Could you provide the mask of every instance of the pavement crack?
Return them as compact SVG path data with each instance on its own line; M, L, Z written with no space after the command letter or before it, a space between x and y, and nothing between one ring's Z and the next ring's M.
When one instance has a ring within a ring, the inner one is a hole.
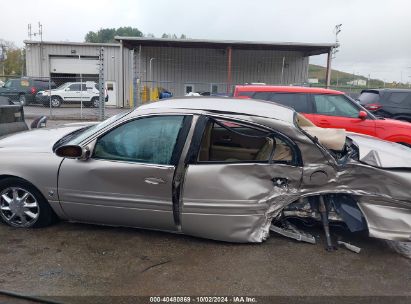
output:
M166 264L170 262L171 262L171 260L167 260L167 261L160 262L152 265L146 268L142 271L140 272L143 273L153 268Z

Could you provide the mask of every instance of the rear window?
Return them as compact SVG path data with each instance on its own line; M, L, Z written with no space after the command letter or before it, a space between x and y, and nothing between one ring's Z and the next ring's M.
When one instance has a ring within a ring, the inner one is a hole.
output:
M380 100L378 92L363 92L359 97L360 103L363 105L369 104L378 103Z
M294 109L298 112L305 113L312 113L307 94L290 93L286 93L264 92L256 92L252 98L265 100L274 102L290 107Z
M256 92L252 91L240 91L237 96L246 96L250 97Z
M273 93L270 98L270 101L276 102L281 104L292 108L296 110L295 111L303 113L309 113L313 112L310 109L308 98L306 94L284 93Z

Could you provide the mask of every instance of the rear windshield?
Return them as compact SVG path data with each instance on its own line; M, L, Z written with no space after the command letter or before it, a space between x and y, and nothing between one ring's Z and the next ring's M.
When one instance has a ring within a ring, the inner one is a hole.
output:
M369 104L378 103L380 98L378 92L363 92L359 97L360 102L362 105Z

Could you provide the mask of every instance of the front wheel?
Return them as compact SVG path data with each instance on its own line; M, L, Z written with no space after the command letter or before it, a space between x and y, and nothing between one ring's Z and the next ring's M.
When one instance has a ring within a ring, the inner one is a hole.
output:
M27 99L25 95L24 94L20 94L22 95L19 95L19 101L22 106L26 106L27 104Z
M51 99L51 103L52 107L60 107L62 102L62 99L58 96L52 96Z
M48 226L55 220L56 216L48 203L39 191L32 185L26 181L15 178L8 178L0 181L0 214L3 221L10 226L21 228L34 228Z

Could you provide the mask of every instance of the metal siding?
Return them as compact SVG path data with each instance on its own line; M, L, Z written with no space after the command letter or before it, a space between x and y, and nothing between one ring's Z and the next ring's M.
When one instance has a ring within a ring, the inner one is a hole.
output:
M219 49L203 49L183 48L161 47L143 47L142 58L141 75L142 83L150 87L149 60L153 57L152 64L153 78L154 82L153 86L162 86L172 91L176 96L180 96L184 94L184 84L194 84L196 91L210 91L213 83L218 85L219 92L225 92L227 79L227 51ZM262 82L270 84L281 84L281 70L283 57L285 57L286 67L284 70L284 84L303 83L306 79L306 72L308 65L308 59L300 52L292 52L261 50L236 50L234 49L232 53L232 84L240 84L254 82Z
M42 59L40 63L40 44L28 44L27 47L26 60L27 76L38 77L50 77L50 56L71 56L75 55L86 56L99 56L100 46L96 45L72 45L50 44L42 44ZM119 80L121 76L120 63L120 46L104 46L105 64L105 79L108 80L116 81L117 87L117 99L119 103L122 101L121 88ZM70 53L72 50L76 50L75 54Z

